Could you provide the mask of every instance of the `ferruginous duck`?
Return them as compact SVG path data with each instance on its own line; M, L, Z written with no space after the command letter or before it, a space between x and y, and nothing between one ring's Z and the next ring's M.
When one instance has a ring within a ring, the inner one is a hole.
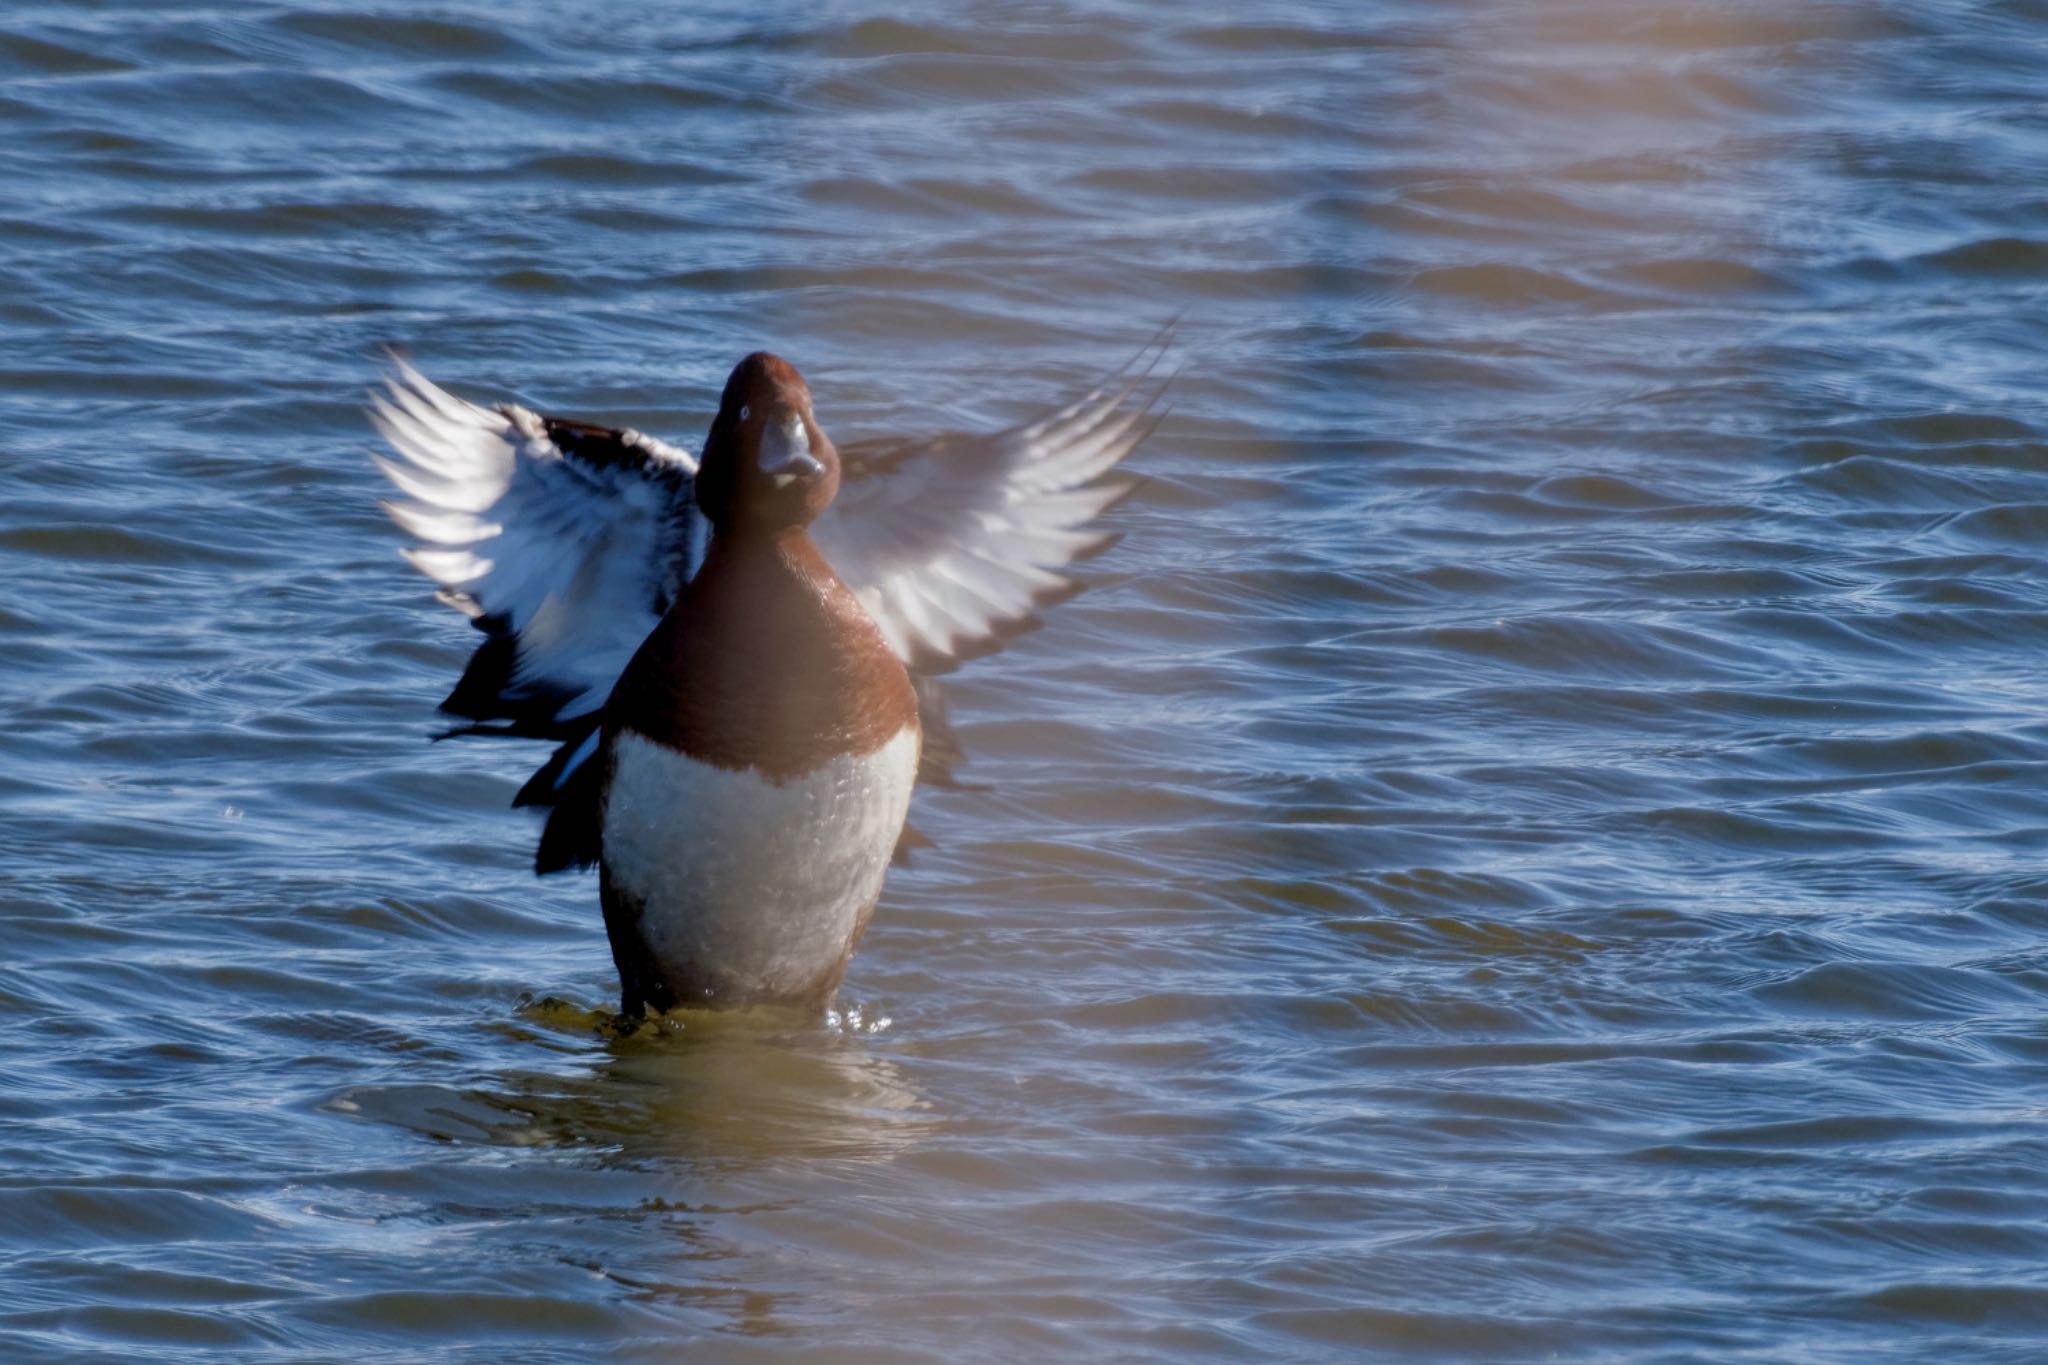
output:
M405 497L385 507L420 544L405 554L485 636L442 709L473 723L458 732L549 739L558 746L513 801L549 810L535 859L538 874L595 866L625 1014L774 1003L822 1008L835 993L896 855L920 839L905 821L917 781L948 785L959 756L935 676L1037 624L1036 610L1078 589L1061 570L1114 541L1087 526L1135 484L1111 472L1154 428L1161 385L1126 377L1036 421L996 433L835 445L818 422L806 381L782 358L757 351L732 370L699 458L651 437L503 405L489 410L450 395L401 360L370 411L398 458L376 461Z

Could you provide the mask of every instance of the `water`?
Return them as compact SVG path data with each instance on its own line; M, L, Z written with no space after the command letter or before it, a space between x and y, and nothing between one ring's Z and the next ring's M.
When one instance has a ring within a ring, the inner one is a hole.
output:
M1225 16L1167 4L73 3L15 0L0 17L0 1002L0 1357L11 1360L1102 1359L2038 1360L2048 1329L2048 553L2046 6L2035 4L1274 1ZM954 687L979 793L923 793L914 817L939 846L893 879L831 1023L714 1019L621 1039L602 1027L614 986L590 880L529 878L531 821L505 807L537 750L427 742L470 635L395 555L358 401L389 341L455 388L698 440L730 362L764 344L802 365L841 438L1010 421L1087 384L1183 307L1183 382L1089 593Z

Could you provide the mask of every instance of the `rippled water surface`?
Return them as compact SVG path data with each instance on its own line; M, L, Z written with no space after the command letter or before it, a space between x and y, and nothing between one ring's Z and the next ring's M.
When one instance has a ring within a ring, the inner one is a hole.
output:
M2048 206L2048 9L2037 3L1499 0L1137 4L12 3L0 11L0 1348L7 1360L1150 1359L2038 1360L2048 1333ZM915 818L939 846L893 877L832 1021L689 1019L623 1038L603 1027L615 987L590 879L529 877L532 823L507 802L541 755L517 743L429 744L471 635L394 553L358 402L388 341L454 387L698 440L732 360L766 344L799 363L841 438L1008 422L1080 389L1183 308L1181 384L1088 593L953 686L978 791L921 794Z

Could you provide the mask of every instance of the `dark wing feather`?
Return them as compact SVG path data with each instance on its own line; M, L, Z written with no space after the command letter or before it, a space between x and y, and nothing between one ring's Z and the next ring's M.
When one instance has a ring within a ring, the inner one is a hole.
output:
M597 865L601 854L600 813L602 763L589 761L601 741L601 714L591 716L585 736L565 741L539 773L524 786L514 803L550 807L535 857L535 871L539 875Z
M922 737L918 780L933 785L957 789L966 787L954 776L955 768L965 760L965 753L951 724L943 685L937 677L913 673L912 680L917 700Z

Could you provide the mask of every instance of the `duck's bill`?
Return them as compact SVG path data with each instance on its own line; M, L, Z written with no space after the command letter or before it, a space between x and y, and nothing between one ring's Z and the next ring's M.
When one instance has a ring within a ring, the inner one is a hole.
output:
M784 421L770 422L762 434L759 458L759 469L773 477L778 487L802 478L816 477L824 472L824 465L813 455L808 429L800 416L792 414Z

